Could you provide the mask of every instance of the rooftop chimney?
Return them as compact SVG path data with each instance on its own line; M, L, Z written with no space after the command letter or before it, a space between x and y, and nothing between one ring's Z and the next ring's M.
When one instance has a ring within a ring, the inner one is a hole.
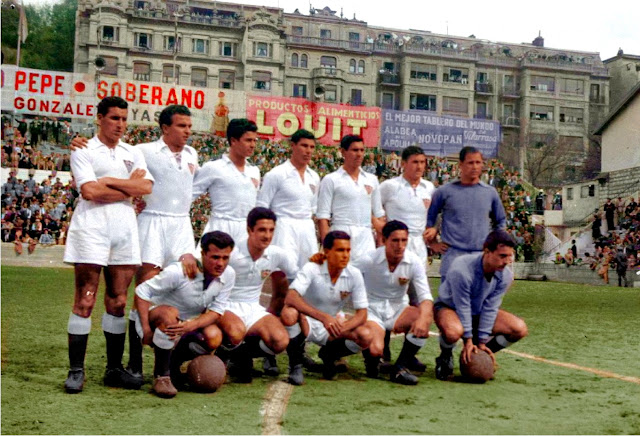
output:
M539 34L538 37L535 38L532 43L535 46L540 47L544 47L544 39L545 38L541 37L541 33L539 30Z

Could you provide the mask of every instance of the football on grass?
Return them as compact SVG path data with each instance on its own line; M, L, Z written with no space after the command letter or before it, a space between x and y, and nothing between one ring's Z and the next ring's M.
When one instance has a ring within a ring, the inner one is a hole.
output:
M477 353L472 353L470 360L467 364L464 364L460 358L460 368L462 376L468 381L479 383L483 383L491 379L494 374L494 366L492 357L485 351L479 349Z
M216 356L212 355L204 355L196 357L192 360L187 369L188 383L194 391L210 393L214 392L224 383L226 375L226 371L224 363Z

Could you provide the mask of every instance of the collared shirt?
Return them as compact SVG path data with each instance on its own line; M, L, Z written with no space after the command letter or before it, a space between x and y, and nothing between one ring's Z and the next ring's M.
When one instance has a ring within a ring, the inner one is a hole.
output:
M360 269L363 275L368 297L373 300L402 300L407 293L410 281L414 286L419 303L427 300L433 301L433 299L427 279L425 267L419 257L410 251L405 251L404 256L393 272L390 271L384 245L365 256Z
M367 295L362 275L358 269L349 264L341 273L335 284L331 282L327 261L320 265L309 261L299 272L290 288L298 292L309 305L334 317L343 307L347 298L351 298L354 309L366 309L368 305Z
M143 213L150 213L159 215L178 216L189 216L192 198L192 188L195 174L199 170L197 151L189 146L185 146L180 153L180 165L175 155L161 138L154 142L136 145L136 148L142 151L148 167L155 180L152 193L145 197L146 205Z
M260 257L254 261L250 255L246 238L237 243L231 254L229 265L233 267L237 275L236 283L231 293L229 300L233 302L247 302L258 303L264 282L268 278L272 272L279 270L285 273L288 278L293 278L298 271L297 263L294 258L283 249L273 245L268 246Z
M186 320L196 317L208 310L213 311L221 315L225 312L230 292L234 285L236 275L234 269L228 266L220 276L212 280L205 290L204 285L204 274L199 272L193 280L186 277L179 262L174 262L165 268L157 275L137 286L136 291L137 296L156 305L168 305L178 309L182 320Z
M142 169L146 171L144 178L153 181L155 180L148 169L142 152L134 147L121 141L116 146L111 148L102 143L97 136L95 136L87 142L87 148L77 149L71 153L71 164L72 172L76 181L77 188L80 192L82 185L88 182L94 182L103 177L112 177L122 179L129 179L131 173L136 169Z
M483 253L463 255L456 258L447 272L446 280L440 285L437 301L442 302L456 311L464 330L463 338L471 338L473 334L472 327L472 316L479 316L478 335L480 342L486 343L491 333L504 295L513 281L513 272L507 268L502 271L496 271L489 282L485 279L482 262Z
M506 217L504 208L497 192L494 188L482 182L471 185L464 185L458 180L439 187L434 193L427 217L427 227L434 227L438 214L442 213L442 227L441 231L442 241L459 250L472 251L481 251L485 240L490 231L501 228L505 228Z
M317 219L331 219L332 225L343 225L367 227L371 227L371 214L378 218L385 215L380 199L379 183L376 177L360 169L358 178L355 182L341 166L337 171L327 175L321 180L318 201Z
M394 178L387 180L380 184L380 193L382 205L385 210L388 221L397 220L404 222L409 228L410 234L415 236L422 235L426 227L426 220L427 212L435 189L434 184L424 179L420 179L418 186L414 188L402 175Z
M258 190L260 183L260 173L258 168L246 162L244 172L240 172L234 163L229 159L228 154L219 159L205 163L196 175L193 186L192 198L196 199L208 190L211 201L211 218L215 218L236 221L245 221L249 211L255 207Z
M304 182L301 178L299 172L288 159L286 162L272 169L264 177L261 189L258 195L256 205L269 208L279 217L285 217L299 219L310 219L316 211L318 190L320 182L318 174L313 170L307 167L304 173Z

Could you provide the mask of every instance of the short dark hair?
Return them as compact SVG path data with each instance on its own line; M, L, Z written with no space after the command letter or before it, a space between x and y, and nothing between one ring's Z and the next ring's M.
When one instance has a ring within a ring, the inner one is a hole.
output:
M231 119L227 128L227 138L230 145L231 143L231 139L239 139L247 132L257 132L257 127L256 123L245 118Z
M335 240L350 240L351 238L346 232L342 231L330 231L325 237L323 241L323 248L328 250L332 248Z
M180 115L191 116L191 113L187 106L181 105L169 105L161 111L158 122L161 129L163 125L172 126L172 119L173 115L178 114Z
M116 96L109 96L104 98L98 103L97 108L97 114L104 116L106 116L110 108L114 107L122 109L128 109L128 104L125 100L120 97Z
M424 150L421 148L417 146L409 146L404 149L403 150L401 155L402 161L408 161L409 158L414 155L425 155Z
M348 151L352 143L357 142L364 142L363 138L361 136L348 134L350 135L346 135L341 139L340 146L341 148Z
M502 229L498 229L491 232L487 237L483 245L483 249L487 249L492 252L496 250L500 244L505 246L515 248L515 242L512 236L506 231Z
M301 139L308 139L313 140L317 139L315 138L314 134L307 130L303 129L300 129L293 133L291 137L291 141L293 144L297 144Z
M247 217L247 226L252 230L256 224L258 220L264 219L273 220L275 224L277 220L275 213L270 209L263 207L254 207L249 213Z
M389 237L394 231L400 230L404 230L408 232L408 227L404 222L397 220L394 220L387 222L384 226L382 230L382 234L385 239Z
M465 146L460 150L459 155L459 161L463 163L467 155L470 154L481 153L477 148L470 146Z
M211 245L213 245L220 249L224 249L229 247L233 250L235 243L232 237L228 234L224 232L220 231L213 231L209 232L202 236L201 243L201 248L203 252L209 251Z

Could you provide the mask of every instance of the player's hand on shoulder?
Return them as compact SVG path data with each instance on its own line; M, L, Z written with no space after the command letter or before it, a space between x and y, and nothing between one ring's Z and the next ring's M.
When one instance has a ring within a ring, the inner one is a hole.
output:
M70 144L70 149L71 151L75 151L79 149L86 148L88 143L88 138L78 136L73 138Z
M180 256L180 261L182 265L183 271L185 276L190 279L193 280L196 276L199 270L197 261L193 255L189 253L187 253Z
M315 263L319 265L322 265L326 259L326 255L324 253L320 252L313 254L309 259L309 261Z

